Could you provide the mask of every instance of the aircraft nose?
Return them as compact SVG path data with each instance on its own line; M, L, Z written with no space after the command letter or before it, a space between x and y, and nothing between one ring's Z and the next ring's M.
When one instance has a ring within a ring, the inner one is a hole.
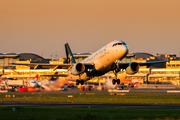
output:
M128 53L128 49L127 45L124 45L120 47L119 46L120 50L119 51L121 55L126 56Z
M125 47L124 45L122 52L123 50L124 55L127 55L128 53L128 48L126 44Z

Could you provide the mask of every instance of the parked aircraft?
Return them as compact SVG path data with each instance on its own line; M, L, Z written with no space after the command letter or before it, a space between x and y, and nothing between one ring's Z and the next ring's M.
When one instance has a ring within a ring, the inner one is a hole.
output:
M69 82L64 79L62 79L58 78L58 72L54 73L56 74L50 75L39 75L42 76L51 77L50 80L45 81L45 80L38 81L38 85L42 87L43 89L47 91L56 90L62 90L67 91L67 86L64 84L68 84L66 83Z
M38 76L40 75L37 74L34 78L33 80L24 81L22 80L3 80L0 84L0 88L6 89L17 90L20 86L31 87L38 87L38 82L37 84Z
M79 63L76 63L68 43L65 44L67 59L69 63L59 64L51 64L31 63L15 63L13 64L20 65L26 65L32 67L34 67L34 69L41 68L53 68L54 70L58 68L61 69L68 69L68 73L66 74L58 74L58 76L65 77L66 77L66 80L75 81L76 81L76 85L80 85L79 84L83 85L85 80L86 81L96 76L100 76L110 71L113 71L115 75L115 79L111 80L113 84L120 84L120 79L117 78L117 74L120 70L125 69L127 74L134 74L138 72L139 70L139 66L145 66L149 67L151 64L162 63L167 62L167 60L163 61L142 62L140 63L135 62L125 63L120 63L116 60L122 60L128 53L128 47L124 41L119 40L115 40L106 45Z
M58 76L54 76L58 74L58 72L54 72L56 73L52 75L39 75L41 76L52 77L48 80L42 80L38 81L38 84L41 85L47 85L54 84L54 83L58 78Z

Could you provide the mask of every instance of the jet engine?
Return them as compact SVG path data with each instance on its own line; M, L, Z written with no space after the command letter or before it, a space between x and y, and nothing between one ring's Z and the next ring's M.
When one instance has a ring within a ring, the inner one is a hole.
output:
M84 64L80 63L78 63L74 65L71 69L71 71L70 69L71 74L76 75L78 75L85 71L85 67Z
M133 62L131 63L130 63L128 67L126 69L126 73L132 75L138 72L139 71L139 67L138 63L134 62Z

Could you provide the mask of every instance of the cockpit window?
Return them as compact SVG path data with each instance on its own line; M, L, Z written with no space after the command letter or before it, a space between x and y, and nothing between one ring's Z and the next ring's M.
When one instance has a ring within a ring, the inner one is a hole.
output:
M124 43L115 43L115 45L114 43L112 47L116 46L117 45L122 45Z
M117 44L116 42L115 45L114 43L112 47L116 46Z

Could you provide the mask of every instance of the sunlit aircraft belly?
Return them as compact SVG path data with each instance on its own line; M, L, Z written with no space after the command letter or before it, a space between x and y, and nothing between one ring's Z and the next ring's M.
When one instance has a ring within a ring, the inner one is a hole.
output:
M120 60L124 58L124 55L125 57L127 53L127 49L126 46L120 46L122 47L118 47L110 48L106 51L100 55L95 59L93 63L95 63L95 69L96 71L100 71L105 73L109 71L110 70L111 70L112 63L113 65L117 59L118 61L120 58Z

